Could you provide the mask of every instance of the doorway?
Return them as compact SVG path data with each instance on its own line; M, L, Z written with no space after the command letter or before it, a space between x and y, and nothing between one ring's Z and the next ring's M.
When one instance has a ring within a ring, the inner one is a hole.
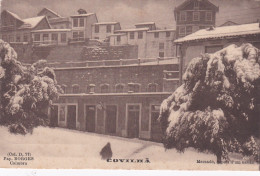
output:
M55 127L58 126L58 105L54 105L50 107L50 125L51 127Z
M115 105L107 105L106 108L106 132L110 134L115 134L116 132L116 127L117 111L117 106Z
M67 127L70 129L76 129L76 105L68 105L67 108Z
M128 105L127 111L128 123L128 137L133 138L139 138L139 127L140 111L140 105Z
M86 119L85 117L86 121L86 131L91 132L95 132L95 125L96 113L96 109L95 105L86 105L85 107L86 109L85 108L86 115L85 113Z

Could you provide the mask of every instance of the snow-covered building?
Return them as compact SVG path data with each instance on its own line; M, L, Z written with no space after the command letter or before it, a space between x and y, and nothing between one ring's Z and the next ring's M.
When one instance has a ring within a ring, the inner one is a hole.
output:
M179 82L179 67L177 59L161 60L155 60L152 62L141 63L137 58L135 63L129 63L129 60L121 60L119 65L114 63L111 65L102 64L93 66L62 68L56 68L55 71L58 83L63 87L65 94L60 95L59 101L55 103L52 109L50 109L50 116L52 124L62 127L86 131L120 136L124 137L148 139L155 141L162 141L162 133L159 122L157 121L159 114L159 108L162 101L167 97L178 87Z
M94 23L92 26L92 39L95 39L104 41L109 35L114 34L114 31L122 29L121 28L120 23L118 22L97 22L99 23Z
M134 45L138 46L138 57L141 58L156 58L160 57L163 58L170 57L174 57L175 51L174 47L173 42L175 38L175 30L173 29L156 29L156 26L154 22L149 22L145 23L141 23L135 24L136 28L130 29L124 29L115 31L115 34L109 36L109 41L111 46L130 45Z
M219 8L207 0L187 0L174 9L174 15L176 23L176 34L177 38L183 37L199 30L199 29L203 29L211 26L215 26L216 20L216 14L219 10Z
M45 7L46 8L44 8L36 15L39 16L46 16L49 21L50 24L53 29L70 29L71 27L71 22L69 17L62 17L61 15L54 11L50 9Z
M22 19L17 15L7 10L4 10L1 14L1 37L4 41L12 43L13 42L21 43L22 42L31 42L31 31L33 30L50 29L51 27L46 17L47 16L40 16L24 19Z
M241 45L243 43L252 43L255 47L260 48L260 23L252 23L250 24L246 24L231 26L216 27L216 28L212 27L205 29L200 30L194 33L182 38L180 38L174 41L176 45L177 45L179 49L179 53L177 54L181 56L181 61L184 69L191 59L196 57L204 53L212 53L217 51L231 44Z
M92 38L92 25L98 22L98 21L97 17L95 13L88 13L82 9L80 9L79 11L78 9L78 14L70 16L72 21L72 37L71 41L73 42L84 41Z

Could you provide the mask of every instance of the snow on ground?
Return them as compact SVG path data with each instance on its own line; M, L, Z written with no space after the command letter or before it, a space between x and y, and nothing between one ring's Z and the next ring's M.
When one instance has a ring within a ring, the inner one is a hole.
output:
M111 136L59 128L51 128L39 127L35 129L32 135L28 133L26 136L10 134L6 127L0 127L1 140L0 141L0 167L41 168L102 168L125 169L206 169L223 169L256 170L258 165L230 165L204 164L196 164L197 160L211 160L216 162L216 157L211 154L199 153L192 149L185 150L185 153L178 153L175 149L167 150L164 149L162 144L148 141ZM110 141L114 159L143 159L144 162L147 157L151 163L131 163L109 162L100 159L99 153L103 147ZM6 157L8 152L30 152L34 158L34 161L29 161L27 166L13 166L6 160L2 159Z

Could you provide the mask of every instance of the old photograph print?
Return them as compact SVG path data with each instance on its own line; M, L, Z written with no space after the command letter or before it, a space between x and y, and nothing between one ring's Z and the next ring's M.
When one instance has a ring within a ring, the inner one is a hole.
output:
M231 170L258 171L260 160L260 0L73 0L1 0L0 39L0 168L69 169L97 169L174 170Z

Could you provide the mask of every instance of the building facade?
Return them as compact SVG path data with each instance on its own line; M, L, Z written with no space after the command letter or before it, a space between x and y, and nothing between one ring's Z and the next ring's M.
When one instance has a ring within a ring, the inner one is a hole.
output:
M218 12L219 8L217 7L209 1L207 0L186 0L186 1L174 9L174 13L176 24L176 37L178 38L183 37L190 34L195 32L201 29L207 28L211 26L215 26L216 20L216 13Z
M107 39L107 37L111 35L112 34L114 34L114 31L119 30L121 30L121 27L119 22L101 22L97 23L94 23L92 26L92 39L95 39L103 41Z
M46 17L47 16L40 16L31 18L23 19L22 19L17 15L7 10L4 10L1 14L1 38L5 41L10 43L17 42L15 43L20 43L24 42L28 43L32 41L31 31L36 30L46 29L50 29L51 27Z
M109 41L111 46L130 45L134 45L138 46L138 57L141 58L156 58L160 57L161 58L174 57L175 55L175 49L174 44L173 42L176 36L175 35L175 30L173 29L164 29L156 30L156 28L155 23L151 22L147 23L143 23L135 24L136 28L130 29L126 29L115 31L114 35L109 36Z
M71 39L73 42L84 41L87 39L91 39L92 37L92 26L93 24L98 22L98 20L95 13L90 13L79 11L79 14L71 16L72 24L72 39Z
M159 109L161 102L171 94L178 86L179 67L177 63L161 61L148 63L119 66L108 66L60 68L55 69L58 83L61 84L65 94L61 95L59 99L50 110L50 116L52 125L57 126L85 131L134 138L138 138L151 140L160 142L162 139L162 133L159 122L157 121L159 114Z
M227 26L219 27L208 29L203 29L196 32L183 38L178 39L174 41L177 46L178 44L179 52L180 57L181 55L181 60L182 68L186 68L187 65L190 61L192 59L199 56L204 53L213 53L232 44L235 44L239 46L244 43L251 43L256 47L260 49L260 23L253 23L251 24L247 24L231 26Z

